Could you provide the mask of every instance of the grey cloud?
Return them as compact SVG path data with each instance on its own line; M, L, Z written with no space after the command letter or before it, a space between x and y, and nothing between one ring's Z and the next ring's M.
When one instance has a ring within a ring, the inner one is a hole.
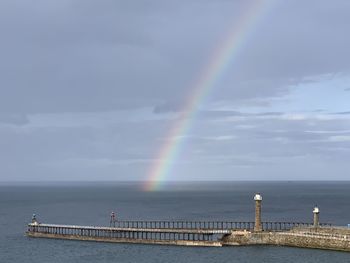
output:
M203 119L215 119L229 117L243 117L241 118L257 117L280 116L284 114L283 112L262 112L250 113L239 111L219 110L207 110L205 111L203 110L198 112L198 118Z
M350 115L350 111L344 111L346 112L342 112L330 113L333 115Z
M36 5L18 0L0 3L0 32L3 40L0 45L0 68L2 72L1 85L0 111L37 113L44 112L100 111L160 105L163 101L176 101L182 105L200 71L210 61L210 56L233 25L242 9L242 1L179 1L175 4L168 1L84 1L38 1ZM215 86L212 99L229 98L242 104L254 98L273 97L288 93L287 85L305 81L304 77L326 73L343 72L350 68L348 52L350 41L347 31L349 4L343 1L318 3L313 1L301 4L293 1L285 1L271 8L270 12L253 28L250 38L246 40L240 54L229 66ZM166 105L156 106L155 111L165 110ZM170 106L170 111L178 107Z
M87 126L81 115L76 115L75 119L70 120L66 125L56 126L37 126L33 124L21 126L14 132L8 127L0 127L0 153L1 157L0 162L2 171L19 180L25 180L27 171L33 173L30 178L53 180L59 178L67 180L71 178L78 180L96 180L96 173L101 180L126 179L144 179L149 169L157 160L157 152L168 140L166 133L172 124L172 119L148 120L135 122L126 120L122 123L117 120L104 124ZM202 179L210 178L220 165L220 179L229 179L260 178L254 171L258 170L262 173L279 170L281 166L290 167L294 163L317 162L321 159L329 159L331 153L332 159L337 160L338 166L346 167L345 153L350 150L350 142L346 141L350 127L348 120L338 119L331 119L318 122L311 118L296 120L292 122L277 115L262 114L262 116L239 113L245 118L238 118L233 121L223 121L220 116L199 119L187 136L181 138L183 146L180 150L179 158L173 162L174 170L181 176L172 178L183 179L180 171L186 174L193 170L202 175ZM250 176L243 171L235 176L231 173L241 169L253 169ZM285 171L283 176L295 178L291 171ZM100 113L93 118L103 118ZM341 172L338 178L344 178ZM242 129L243 125L250 129ZM16 165L20 161L21 166ZM279 177L269 177L275 179Z
M24 125L29 123L29 121L26 115L24 114L18 114L4 113L0 113L0 124L3 123L7 124L20 125Z
M171 101L173 102L168 101L170 102L163 103L155 106L153 110L154 113L159 114L157 113L162 113L177 112L182 110L181 106L182 105L178 102Z

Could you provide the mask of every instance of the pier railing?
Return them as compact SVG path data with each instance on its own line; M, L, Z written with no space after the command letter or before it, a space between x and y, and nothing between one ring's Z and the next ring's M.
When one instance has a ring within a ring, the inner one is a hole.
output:
M119 221L119 220L111 223L111 227L124 228L130 228L153 229L207 229L230 230L236 230L234 229L244 230L242 229L250 230L254 229L254 222L248 222L226 221ZM309 227L314 225L312 223L296 222L262 222L263 230L268 231L278 231L289 230L295 227ZM330 224L320 224L320 226L330 226Z
M131 228L154 229L206 229L210 230L214 229L218 230L237 229L254 229L254 222L242 222L220 221L115 221L111 226L119 228Z
M290 230L296 227L312 227L313 225L313 223L298 222L262 222L262 226L263 230L268 231L281 231ZM331 226L331 224L327 223L321 223L320 226Z

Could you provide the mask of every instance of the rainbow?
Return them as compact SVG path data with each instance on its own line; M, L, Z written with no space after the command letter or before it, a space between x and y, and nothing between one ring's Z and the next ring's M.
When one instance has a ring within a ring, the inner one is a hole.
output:
M172 164L179 154L180 149L182 144L183 138L187 133L196 117L199 108L208 96L217 81L226 70L226 69L239 53L248 37L251 30L265 12L271 1L267 0L255 0L249 2L250 4L245 12L235 24L232 31L229 32L228 36L217 49L213 53L209 62L201 71L198 78L191 87L191 91L181 111L181 115L176 120L157 156L157 160L151 168L147 179L142 188L146 191L153 191L159 189L163 182L164 183L169 172Z

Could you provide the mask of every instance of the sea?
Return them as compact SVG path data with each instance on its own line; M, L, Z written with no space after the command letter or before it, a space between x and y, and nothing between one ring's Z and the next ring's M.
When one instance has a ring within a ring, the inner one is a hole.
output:
M0 263L13 262L54 263L63 262L67 263L94 262L192 262L259 263L270 262L295 263L299 262L308 263L350 262L350 253L323 250L265 246L237 247L188 247L159 245L123 244L29 238L25 236L26 226L30 221L33 213L37 215L38 220L43 223L82 225L109 226L110 212L115 211L118 220L209 220L254 221L254 194L258 192L263 195L262 210L263 221L285 221L312 222L312 210L316 204L320 209L320 221L346 227L350 222L350 182L291 182L190 182L170 183L156 191L148 192L143 191L140 183L122 182L56 183L33 183L21 184L9 183L0 185Z

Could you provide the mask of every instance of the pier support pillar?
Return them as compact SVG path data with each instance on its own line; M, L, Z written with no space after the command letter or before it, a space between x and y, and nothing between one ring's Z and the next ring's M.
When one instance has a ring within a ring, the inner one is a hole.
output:
M319 227L319 215L320 211L318 207L316 206L315 205L313 212L314 217L313 224L315 228Z
M262 231L261 213L261 206L262 198L261 194L257 193L254 197L255 203L255 220L254 231L258 231L256 232Z

